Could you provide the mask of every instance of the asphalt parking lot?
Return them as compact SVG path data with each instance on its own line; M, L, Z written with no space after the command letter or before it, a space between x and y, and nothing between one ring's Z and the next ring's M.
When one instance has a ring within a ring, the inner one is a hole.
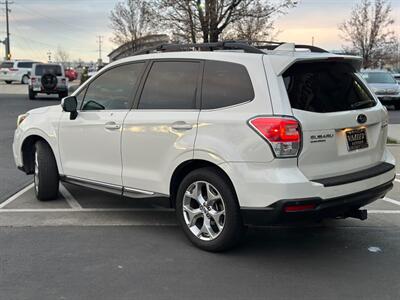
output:
M12 136L16 115L34 107L59 103L46 98L30 102L21 91L24 87L17 85L7 88L7 95L0 84L0 139L0 299L227 299L400 299L400 164L397 165L397 176L392 190L386 197L368 206L369 218L365 221L351 219L341 220L328 220L323 223L281 227L250 228L242 245L228 253L214 254L201 251L191 245L177 226L174 214L164 199L131 199L89 190L66 184L61 187L59 200L41 203L35 199L31 179L15 169L12 159L11 148ZM400 146L390 146L390 150L400 163ZM397 112L391 112L391 121L397 118Z

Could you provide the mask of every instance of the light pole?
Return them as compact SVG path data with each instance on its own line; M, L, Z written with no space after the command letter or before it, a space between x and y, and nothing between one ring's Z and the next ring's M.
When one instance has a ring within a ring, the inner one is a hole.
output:
M5 0L5 2L0 2L0 4L5 4L6 20L6 38L3 42L5 45L6 54L5 57L6 60L10 60L11 59L10 42L9 22L9 12L11 11L9 8L9 4L13 4L13 2L9 2L9 0Z

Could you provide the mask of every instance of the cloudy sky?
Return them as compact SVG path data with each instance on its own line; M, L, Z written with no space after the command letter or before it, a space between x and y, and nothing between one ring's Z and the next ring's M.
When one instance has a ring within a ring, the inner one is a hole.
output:
M53 53L59 48L66 50L72 59L80 58L87 61L96 60L98 56L98 45L96 41L98 35L104 36L103 59L115 46L109 40L112 34L109 25L109 15L118 0L13 0L14 4L11 5L10 28L12 36L11 45L14 58L27 58L46 61L46 53L50 51ZM298 6L279 18L276 23L276 27L281 31L278 40L310 44L313 36L316 45L329 49L340 49L343 43L340 39L337 25L349 15L351 9L357 1L353 0L300 0ZM392 14L396 21L395 29L400 35L400 0L391 0L393 10ZM0 8L0 40L4 39L5 33L5 10ZM0 57L4 57L4 47L0 43Z

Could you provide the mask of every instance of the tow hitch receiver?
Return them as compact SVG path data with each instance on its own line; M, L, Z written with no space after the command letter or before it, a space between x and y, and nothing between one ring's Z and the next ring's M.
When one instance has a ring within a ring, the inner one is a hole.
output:
M368 213L366 209L359 209L357 210L353 210L346 214L346 218L347 217L355 218L361 220L366 220L368 216Z

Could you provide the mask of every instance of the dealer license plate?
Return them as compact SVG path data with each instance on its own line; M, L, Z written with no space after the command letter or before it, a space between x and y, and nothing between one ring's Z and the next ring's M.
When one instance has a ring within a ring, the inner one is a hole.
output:
M348 147L348 151L352 151L361 149L368 148L368 143L366 129L364 128L360 128L362 129L358 129L347 131L346 134Z

